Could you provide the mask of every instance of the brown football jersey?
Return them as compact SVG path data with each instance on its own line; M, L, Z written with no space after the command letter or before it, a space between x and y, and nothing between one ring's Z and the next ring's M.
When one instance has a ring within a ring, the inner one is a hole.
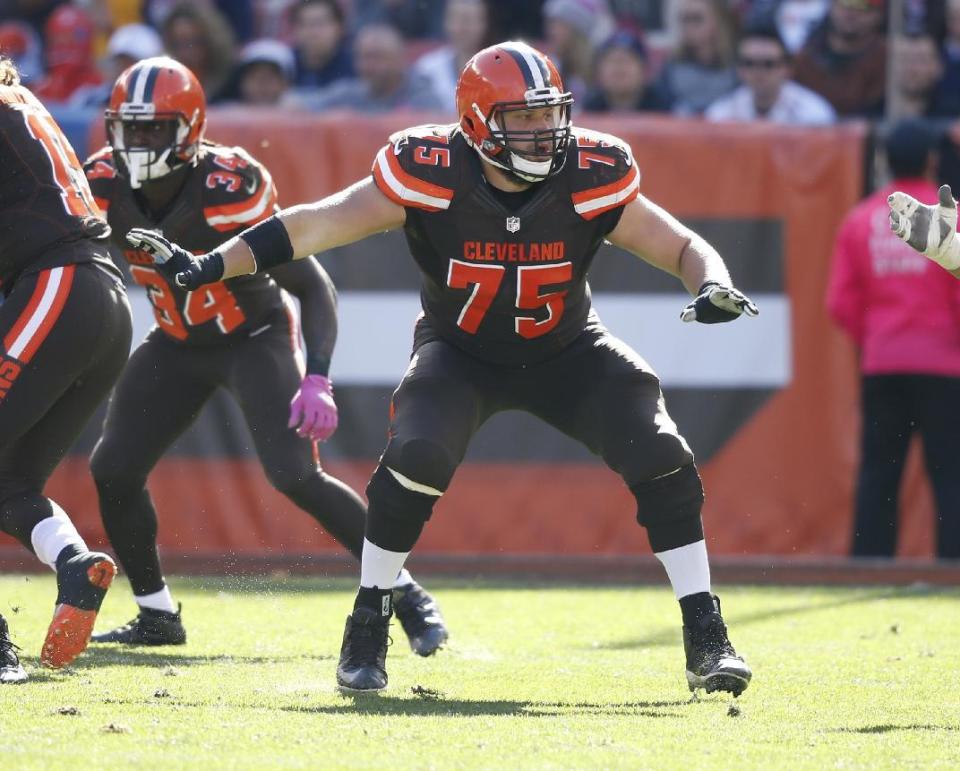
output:
M105 243L109 228L95 202L74 150L50 114L31 92L21 86L0 85L0 282L8 288L18 275L70 264L95 261L108 265ZM104 244L96 249L97 239Z
M406 208L405 236L422 274L421 298L424 312L418 331L419 340L434 334L482 360L516 366L543 361L568 346L596 318L592 311L587 272L598 248L619 220L624 206L638 195L639 174L628 145L613 136L575 128L567 147L565 164L558 173L537 184L516 210L509 209L484 178L479 157L455 125L418 127L400 132L375 156L372 176L382 193Z
M181 190L163 215L155 219L144 210L124 176L118 172L111 148L105 147L88 159L84 168L97 203L105 211L113 233L112 240L128 260L133 280L147 290L158 326L173 339L190 344L206 344L223 340L225 335L248 334L262 326L273 314L284 311L281 289L268 274L236 277L191 291L172 285L156 270L150 255L129 246L125 239L126 232L135 227L159 230L168 239L197 254L211 250L246 228L268 217L277 210L277 192L268 170L243 149L204 142L201 146L197 166L191 169Z

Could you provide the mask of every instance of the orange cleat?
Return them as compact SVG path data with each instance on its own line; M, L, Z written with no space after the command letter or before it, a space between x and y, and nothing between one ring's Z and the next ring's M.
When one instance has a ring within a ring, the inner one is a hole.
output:
M56 608L41 653L41 664L53 668L62 668L74 661L87 647L103 599L117 572L116 565L108 555L101 553L90 552L73 557L64 563L57 571L58 593Z

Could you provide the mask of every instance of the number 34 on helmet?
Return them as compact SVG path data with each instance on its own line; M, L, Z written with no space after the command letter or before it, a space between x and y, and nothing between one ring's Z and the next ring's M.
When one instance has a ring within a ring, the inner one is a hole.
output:
M572 93L564 91L559 72L546 55L522 42L505 42L482 50L468 61L459 79L456 98L461 130L482 159L527 182L540 181L559 171L563 165L571 130L570 111L573 100Z

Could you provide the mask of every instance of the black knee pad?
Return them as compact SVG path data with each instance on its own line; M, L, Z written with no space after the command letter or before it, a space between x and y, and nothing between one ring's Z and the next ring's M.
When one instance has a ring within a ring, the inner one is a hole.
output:
M374 473L367 487L366 492L369 503L366 527L366 539L388 551L406 552L411 550L431 514L438 497L410 490L400 484L382 463Z
M691 463L670 474L633 485L631 489L637 502L637 521L647 529L650 542L654 552L662 552L703 539L701 512L704 496L702 482L695 466Z
M416 438L403 440L395 437L390 442L384 454L382 464L418 483L444 492L449 484L458 465L458 461L444 445L434 440Z

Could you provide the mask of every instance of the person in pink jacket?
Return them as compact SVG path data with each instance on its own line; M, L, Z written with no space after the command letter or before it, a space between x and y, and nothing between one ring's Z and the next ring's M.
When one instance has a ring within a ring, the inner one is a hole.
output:
M960 429L960 331L960 282L899 238L889 217L888 200L894 191L921 203L938 201L938 190L934 182L936 137L921 121L907 120L896 124L886 137L886 154L893 181L858 204L846 217L836 238L827 301L830 316L852 339L859 351L862 376L862 454L857 487L852 552L853 556L893 556L896 546L898 492L909 441L915 432L920 434L937 505L937 553L940 558L960 559L960 453L956 445Z

